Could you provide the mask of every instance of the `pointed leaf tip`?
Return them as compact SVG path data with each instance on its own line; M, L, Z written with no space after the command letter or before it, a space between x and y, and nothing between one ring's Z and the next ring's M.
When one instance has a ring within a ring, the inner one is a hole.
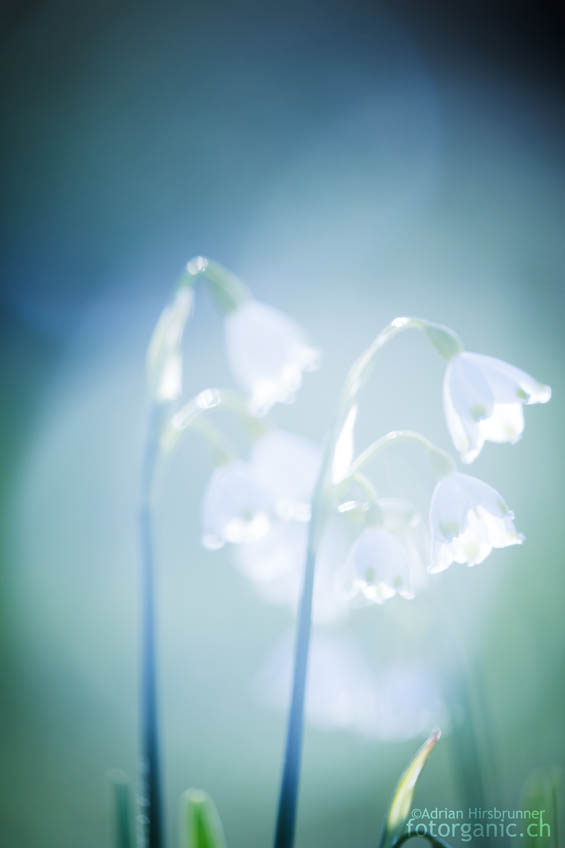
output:
M394 844L396 840L401 834L409 815L416 784L429 755L441 735L441 731L437 728L419 749L407 768L403 773L396 787L389 809L384 832L381 842L381 848L388 848Z
M220 818L214 803L206 792L196 789L190 789L183 794L182 801L181 836L181 842L182 848L226 848L224 833Z

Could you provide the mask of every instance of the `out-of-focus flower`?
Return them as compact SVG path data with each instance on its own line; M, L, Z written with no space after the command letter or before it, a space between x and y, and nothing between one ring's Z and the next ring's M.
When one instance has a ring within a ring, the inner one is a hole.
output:
M177 290L173 300L163 310L154 329L147 352L147 368L149 388L152 399L158 403L174 400L182 393L182 364L181 345L183 332L192 307L193 290L184 286Z
M260 541L242 545L234 549L234 560L237 568L252 580L254 587L264 600L276 605L287 606L296 612L302 586L307 551L308 525L295 521L282 521L273 524L268 534ZM344 572L344 565L351 542L345 518L336 515L327 522L319 544L316 562L312 617L317 624L334 622L346 616L350 607Z
M380 739L401 741L419 737L429 733L432 728L441 726L443 733L448 733L455 718L449 714L437 677L432 669L421 664L395 663L379 671L376 676L375 684L378 694L374 711L363 716L359 729L366 734Z
M425 569L423 559L425 535L420 516L409 503L398 499L380 499L377 503L380 515L380 523L363 530L352 546L344 570L351 575L353 597L359 594L369 601L381 603L397 595L411 600L424 582Z
M268 433L256 441L252 447L250 460L256 479L272 494L276 513L279 518L307 521L310 516L310 504L321 461L321 451L317 444L305 438L283 430L278 429Z
M367 713L374 708L377 698L375 683L371 670L361 652L353 641L342 635L338 638L315 627L312 636L306 698L306 716L312 724L322 729L358 729ZM288 634L277 646L257 681L256 690L258 699L275 709L286 710L288 706L292 673L293 641L292 634Z
M433 573L443 571L455 562L472 566L482 562L494 548L500 548L521 543L524 537L516 531L513 514L500 495L493 487L474 477L455 471L443 477L436 486L430 503L431 563L428 570Z
M503 361L489 356L466 352L461 352L451 359L446 370L443 389L444 407L448 428L455 446L465 463L470 463L479 455L485 441L516 443L524 430L523 404L546 403L551 398L551 389L517 368Z
M208 484L204 497L202 508L202 521L203 527L202 544L211 549L221 548L227 541L235 544L256 541L266 535L270 528L273 508L272 500L269 493L255 478L250 464L237 460L220 466L215 469Z
M215 469L205 492L202 508L203 544L212 549L221 547L227 542L238 544L256 542L266 536L275 521L291 517L298 520L307 521L309 517L310 501L320 462L319 448L309 440L277 429L257 440L252 447L249 461L234 460Z
M283 313L252 298L249 298L227 315L225 328L227 353L230 366L235 378L250 397L250 408L256 415L264 414L277 402L287 403L292 401L301 384L303 372L316 369L319 363L319 352L310 345L303 330L292 320Z
M368 737L391 740L407 740L429 732L435 726L448 724L447 713L438 685L431 670L410 665L392 665L376 673L368 660L354 641L343 634L335 636L319 628L313 628L306 701L306 714L309 721L318 728L348 730ZM256 690L258 699L272 708L284 710L288 707L294 639L288 636L280 642L257 681Z

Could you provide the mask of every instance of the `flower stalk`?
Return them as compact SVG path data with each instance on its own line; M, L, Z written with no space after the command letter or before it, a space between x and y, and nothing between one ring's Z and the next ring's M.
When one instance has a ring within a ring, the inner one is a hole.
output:
M315 554L310 538L308 547L300 606L294 663L293 685L287 732L285 752L278 807L274 844L275 848L288 848L293 845L295 832L304 717L304 710L311 629L312 607L315 567Z
M344 467L352 465L353 430L357 395L368 378L377 354L385 344L405 329L417 329L425 332L434 346L439 349L438 338L444 341L451 355L460 349L460 342L450 330L419 319L397 318L381 331L360 357L355 361L346 378L334 423L327 442L312 500L312 511L301 598L299 608L291 700L275 832L274 848L291 848L294 842L303 732L305 699L311 630L312 608L317 546L324 522L325 503L331 484L341 483L348 475ZM334 473L339 467L339 474Z
M156 617L155 578L152 503L152 493L159 447L161 427L161 410L155 404L150 410L141 485L141 500L139 518L141 557L141 711L142 788L141 799L143 805L142 816L147 848L163 848L163 824L161 762L159 739L157 687Z

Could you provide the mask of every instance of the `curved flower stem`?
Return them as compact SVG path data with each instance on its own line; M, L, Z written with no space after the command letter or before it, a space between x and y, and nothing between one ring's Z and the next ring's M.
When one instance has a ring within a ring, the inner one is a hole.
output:
M141 722L142 766L142 799L147 848L163 848L163 837L162 792L158 724L156 635L155 630L155 579L152 516L152 491L159 446L161 415L158 407L154 406L150 410L141 485L140 526L141 558Z
M448 453L431 442L421 434L415 431L405 430L396 430L389 433L375 441L365 450L359 456L352 464L351 469L352 476L358 472L377 455L395 444L403 442L420 444L429 454L435 469L441 475L455 471L456 463Z
M461 343L452 331L421 319L409 318L397 318L384 328L364 352L353 364L345 380L334 423L328 438L312 500L312 514L302 590L298 618L291 701L277 814L274 843L275 848L291 848L294 842L304 718L304 710L311 626L311 619L317 546L323 523L325 494L332 485L331 471L336 445L360 390L366 381L378 351L401 331L412 328L424 331L437 349L450 347L459 349Z
M212 293L221 309L227 313L236 309L252 296L250 292L238 277L219 263L202 256L196 256L187 263L185 274L181 280L181 284L186 283L193 284L196 279L203 279L210 284Z

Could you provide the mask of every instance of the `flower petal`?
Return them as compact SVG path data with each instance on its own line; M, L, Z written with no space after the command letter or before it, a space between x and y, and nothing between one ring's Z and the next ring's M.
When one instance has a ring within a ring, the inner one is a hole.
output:
M303 371L312 370L318 366L319 354L307 341L302 329L283 313L250 298L226 317L226 344L229 363L235 378L250 395L250 405L255 414L265 414L276 402L290 402L301 385Z
M551 389L514 366L492 357L463 351L451 360L446 370L443 389L446 420L452 439L464 462L472 462L479 454L485 441L514 443L519 440L524 428L522 404L546 403L551 398Z
M480 422L478 426L482 441L489 441L497 443L516 443L520 438L524 429L524 417L521 402L509 403L497 403L494 404L491 416Z
M514 526L513 515L498 492L483 481L469 475L456 472L441 479L434 491L430 507L430 522L432 541L430 572L435 573L445 570L453 562L471 566L482 562L493 549L521 543L523 539Z
M272 501L270 496L255 478L251 466L247 463L238 460L216 468L211 477L204 496L202 509L203 543L205 547L216 549L228 542L237 544L242 542L255 541L266 535L271 525Z
M449 390L453 406L457 414L464 420L469 419L476 422L490 415L494 401L490 388L480 369L466 353L460 353L450 361L446 370L446 380Z
M346 566L352 576L354 593L360 593L368 600L380 604L398 594L406 598L414 598L414 582L419 563L419 558L414 547L403 543L395 535L378 527L369 527L364 530L351 548Z
M275 522L267 535L258 541L240 545L234 549L234 560L237 568L247 577L253 581L254 587L264 599L274 604L296 607L301 577L306 555L308 525L296 522Z
M504 361L491 356L466 352L465 357L479 368L487 381L496 400L501 403L514 404L517 400L526 404L545 403L551 399L551 388L541 383L527 373Z
M475 405L475 412L484 410L486 413L486 408L478 401L476 393L468 394L466 402L462 392L458 387L458 381L464 380L466 374L469 370L458 355L451 361L446 370L443 385L443 402L447 425L453 442L465 463L471 463L479 454L484 444L477 421L466 408L467 403L469 410ZM463 411L456 407L454 397L459 390L458 401L459 407L463 406Z

